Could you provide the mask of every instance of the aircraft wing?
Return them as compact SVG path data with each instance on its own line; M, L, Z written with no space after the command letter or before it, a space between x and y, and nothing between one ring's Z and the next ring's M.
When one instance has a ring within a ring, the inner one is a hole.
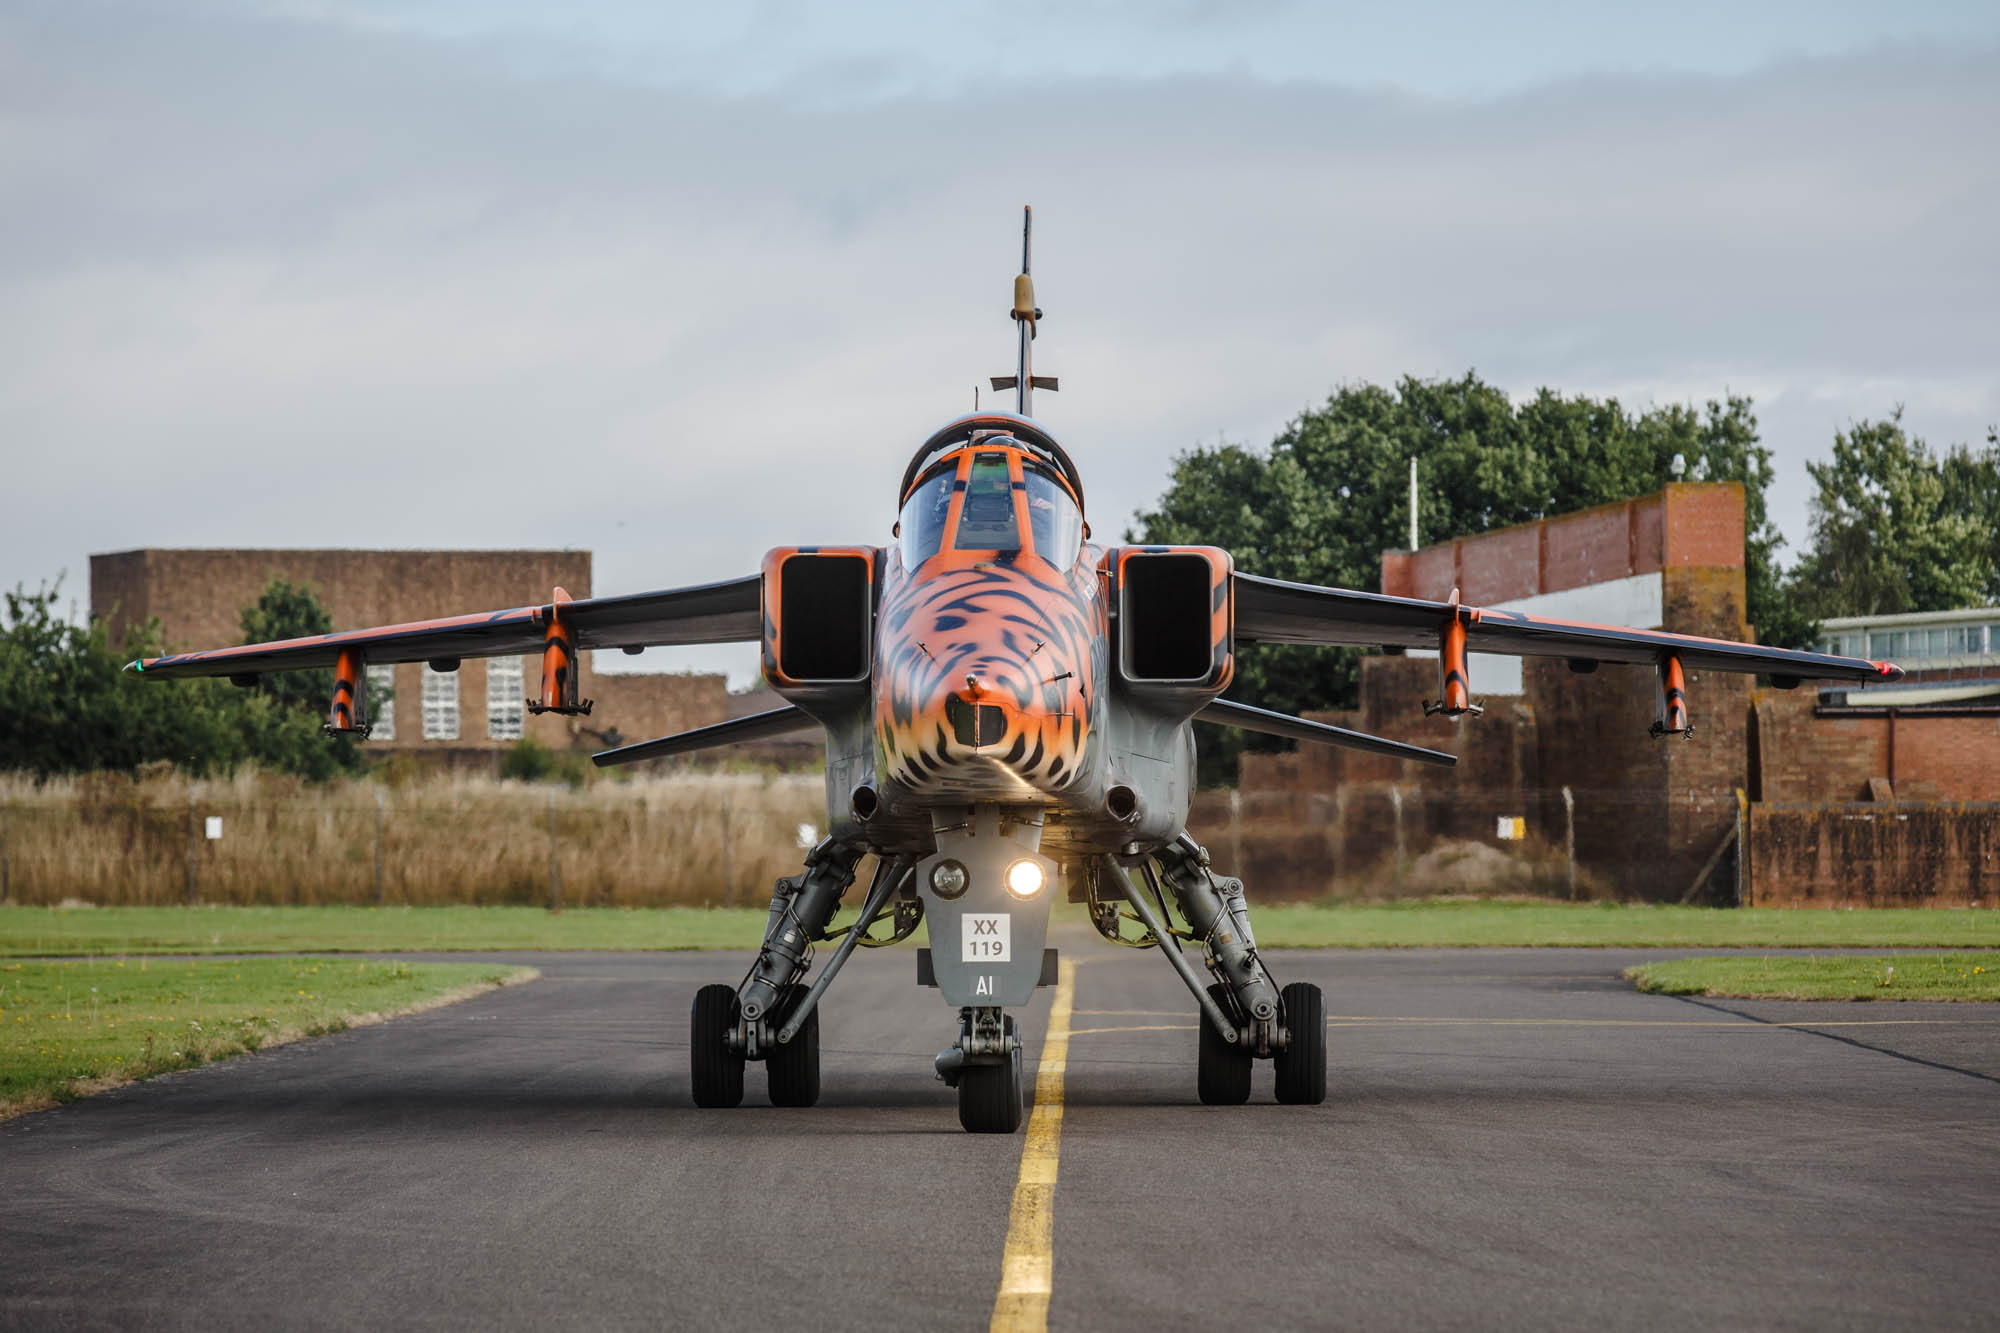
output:
M1779 678L1883 682L1899 678L1903 672L1893 664L1650 630L1598 625L1504 611L1280 581L1239 573L1233 575L1235 628L1238 641L1316 645L1396 646L1438 651L1445 626L1455 620L1464 626L1467 651L1509 655L1559 657L1576 662L1657 665L1668 653L1677 656L1684 668L1770 674Z
M389 663L531 654L542 650L552 616L558 615L580 649L759 641L761 634L761 575L699 586L585 600L556 600L546 604L143 659L128 666L146 677L234 676L334 666L341 650L357 650L367 663Z

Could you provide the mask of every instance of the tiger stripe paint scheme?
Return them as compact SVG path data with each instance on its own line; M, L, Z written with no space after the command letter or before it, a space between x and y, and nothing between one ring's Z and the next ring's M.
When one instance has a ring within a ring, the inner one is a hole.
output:
M1068 476L1006 434L968 434L967 443L932 460L925 477L951 476L954 498L935 550L918 554L915 568L906 568L904 546L886 551L884 585L877 615L873 723L876 772L895 798L932 796L1041 805L1075 788L1091 763L1094 710L1101 710L1107 669L1107 619L1098 548L1080 543L1076 552L1040 550L1025 483L1030 470L1060 486L1081 518L1081 505ZM1027 541L1017 550L959 549L963 496L976 458L1005 462L1014 528ZM913 471L903 501L918 488Z
M1072 568L1062 572L1036 555L1005 559L946 550L909 572L892 551L878 621L874 730L879 773L912 794L937 793L968 799L1020 802L1070 789L1089 768L1096 711L1101 709L1107 662L1106 616L1096 548L1085 546ZM988 730L989 709L998 711L999 730Z

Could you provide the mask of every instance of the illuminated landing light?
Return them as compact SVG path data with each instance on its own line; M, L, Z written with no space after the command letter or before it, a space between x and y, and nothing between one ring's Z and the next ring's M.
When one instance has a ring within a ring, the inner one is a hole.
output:
M1018 898L1027 899L1034 897L1044 886L1045 876L1042 867L1034 861L1020 860L1010 866L1006 875L1006 884L1009 891Z

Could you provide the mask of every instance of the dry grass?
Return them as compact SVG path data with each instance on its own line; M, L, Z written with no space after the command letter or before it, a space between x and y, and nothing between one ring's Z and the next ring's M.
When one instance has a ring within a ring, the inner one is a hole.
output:
M594 784L582 790L447 775L395 787L355 781L316 787L279 775L245 773L229 780L197 781L170 774L136 780L109 773L37 784L22 776L0 777L0 901L27 904L171 905L189 902L272 905L364 904L379 901L404 904L548 904L553 844L561 901L567 907L762 904L773 878L799 869L798 825L824 822L823 782L817 775L699 774ZM203 834L207 817L221 816L223 836L211 842Z

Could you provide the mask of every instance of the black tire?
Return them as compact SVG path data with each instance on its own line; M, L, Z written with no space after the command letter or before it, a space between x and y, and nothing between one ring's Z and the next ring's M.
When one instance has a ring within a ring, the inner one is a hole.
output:
M1254 1057L1242 1042L1229 1043L1215 1028L1204 1013L1198 1013L1199 1038L1198 1061L1198 1093L1200 1101L1207 1105L1243 1105L1250 1096ZM1221 984L1208 986L1208 993L1226 1015L1234 1013L1234 1000L1229 988Z
M1323 1103L1326 1096L1326 1025L1324 1000L1319 987L1309 983L1291 983L1281 991L1281 1006L1289 1033L1289 1046L1274 1057L1277 1101L1284 1104L1315 1105Z
M782 1107L809 1107L815 1105L820 1095L819 1009L815 1008L789 1042L776 1045L766 1056L767 1086L772 1105ZM786 1022L807 988L803 985L787 987L781 1012Z
M1013 1134L1019 1129L1023 1114L1022 1055L1017 1047L1000 1063L968 1066L961 1071L958 1084L959 1116L962 1127L970 1133Z
M724 1108L740 1106L744 1092L744 1056L729 1049L727 1039L737 1025L739 1009L735 988L720 983L701 987L694 1000L690 1028L690 1064L693 1101L700 1108Z

